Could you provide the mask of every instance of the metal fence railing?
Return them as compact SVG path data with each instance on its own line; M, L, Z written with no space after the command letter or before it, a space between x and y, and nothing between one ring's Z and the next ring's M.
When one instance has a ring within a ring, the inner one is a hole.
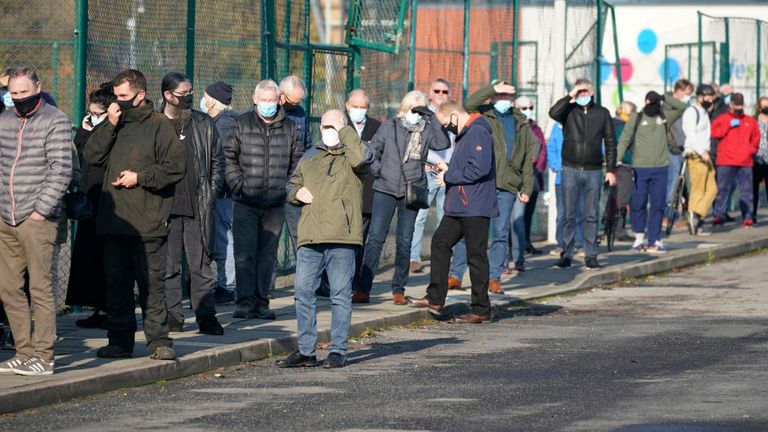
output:
M403 95L410 89L428 90L429 83L438 76L452 83L453 97L459 99L499 78L518 86L519 92L536 99L537 117L546 130L549 120L545 112L558 96L550 62L565 63L567 83L585 75L600 83L602 37L613 8L601 0L566 0L566 58L552 58L555 0L349 0L346 43L339 45L322 44L322 31L310 0L222 0L214 2L195 0L58 0L53 8L49 0L19 0L12 6L0 6L0 67L24 62L38 69L44 86L77 126L85 113L85 95L127 67L139 69L147 75L150 100L160 100L160 78L169 71L181 71L192 77L197 93L213 81L224 80L233 86L233 108L239 113L251 109L253 87L263 78L280 79L290 74L301 76L309 89L304 108L310 117L315 136L320 115L329 108L343 108L347 93L354 88L364 88L371 96L370 114L383 119L394 114ZM293 262L286 245L280 259L283 270L289 270Z

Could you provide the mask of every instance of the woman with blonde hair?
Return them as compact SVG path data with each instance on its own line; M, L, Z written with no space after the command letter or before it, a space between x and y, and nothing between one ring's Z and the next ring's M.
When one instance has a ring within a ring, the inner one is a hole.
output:
M425 94L420 91L411 91L404 96L396 116L384 122L370 143L374 156L374 161L370 169L375 178L373 203L370 230L365 247L359 287L353 287L353 303L368 303L374 276L377 269L382 248L387 236L393 216L397 210L395 266L392 282L393 303L405 306L405 285L408 279L411 242L418 210L426 204L428 187L424 167L429 150L444 150L450 146L450 141L446 132L435 119L433 113L427 108L428 100ZM416 197L423 195L423 204Z

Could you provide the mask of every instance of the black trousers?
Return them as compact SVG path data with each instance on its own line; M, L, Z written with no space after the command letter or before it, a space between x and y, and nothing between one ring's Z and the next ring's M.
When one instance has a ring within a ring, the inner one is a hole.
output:
M235 202L233 212L233 230L234 252L236 272L236 282L237 304L242 307L252 309L258 306L269 306L269 293L277 260L277 250L284 220L284 207L262 208L247 205L239 202Z
M165 278L167 308L170 316L179 321L183 321L182 294L182 254L186 255L190 277L190 301L196 317L201 317L207 315L215 315L215 300L213 288L217 277L213 264L213 259L205 250L199 221L190 217L179 216L171 217L168 238L168 257Z
M444 305L448 289L448 280L453 247L463 236L467 249L467 262L469 267L471 283L471 305L472 313L486 317L490 316L490 302L488 294L489 263L487 255L490 218L484 217L454 217L445 215L432 237L431 248L431 266L430 283L427 289L427 297L430 303L436 305Z
M104 268L107 281L107 327L109 344L118 346L129 352L133 351L137 326L135 314L134 285L138 285L139 299L143 320L143 328L150 352L160 346L172 346L172 339L168 336L167 314L164 277L166 269L167 255L167 241L166 237L145 239L131 236L104 236Z
M753 205L755 219L759 205L759 196L761 182L765 185L766 195L768 198L768 165L763 165L755 163L753 166L753 199L754 207Z

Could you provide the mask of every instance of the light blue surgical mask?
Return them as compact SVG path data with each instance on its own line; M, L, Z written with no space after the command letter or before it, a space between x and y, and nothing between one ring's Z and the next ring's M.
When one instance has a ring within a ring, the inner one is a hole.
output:
M499 112L503 114L506 114L512 107L512 102L508 100L499 100L494 103L494 109Z
M200 111L207 114L208 113L208 109L206 105L206 101L205 97L202 97L199 105Z
M349 110L349 114L350 120L354 123L360 123L364 120L367 113L367 110L363 108L350 108Z
M14 105L10 92L5 91L7 92L3 93L2 100L6 108L12 108Z
M588 106L592 99L591 96L584 96L576 98L576 103L581 106L583 107Z
M728 95L724 97L724 102L725 104L729 104L731 101L731 95Z
M100 118L94 117L92 116L90 119L91 124L95 127L96 126L104 121L107 117L106 115Z
M277 103L258 103L257 106L258 113L264 118L271 118L275 116L277 112L278 107Z

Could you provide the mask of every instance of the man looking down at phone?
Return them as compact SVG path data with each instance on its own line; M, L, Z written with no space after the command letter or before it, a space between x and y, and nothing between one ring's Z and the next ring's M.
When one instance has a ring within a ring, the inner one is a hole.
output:
M108 344L97 351L97 357L110 358L131 357L134 347L136 327L133 286L138 283L140 305L142 310L144 331L151 358L161 360L172 360L176 357L169 335L163 278L166 271L168 222L174 198L175 184L183 178L185 171L185 151L172 123L159 113L155 113L153 103L146 99L146 79L140 71L130 69L119 73L112 83L116 101L108 107L108 122L95 129L84 148L84 157L88 163L106 167L98 211L97 225L99 233L104 236L104 264L107 281L107 316Z
M488 293L488 262L487 249L489 224L491 219L499 215L496 198L497 191L494 140L492 136L492 127L486 118L478 113L470 115L458 103L450 101L440 105L436 114L439 123L456 135L454 150L450 167L441 162L440 171L436 180L438 184L446 186L445 214L433 236L431 245L432 257L430 280L426 296L422 298L407 297L412 307L425 308L436 314L442 313L447 294L452 249L463 236L465 241L472 285L471 298L471 312L454 318L457 323L476 324L489 321L491 317Z

